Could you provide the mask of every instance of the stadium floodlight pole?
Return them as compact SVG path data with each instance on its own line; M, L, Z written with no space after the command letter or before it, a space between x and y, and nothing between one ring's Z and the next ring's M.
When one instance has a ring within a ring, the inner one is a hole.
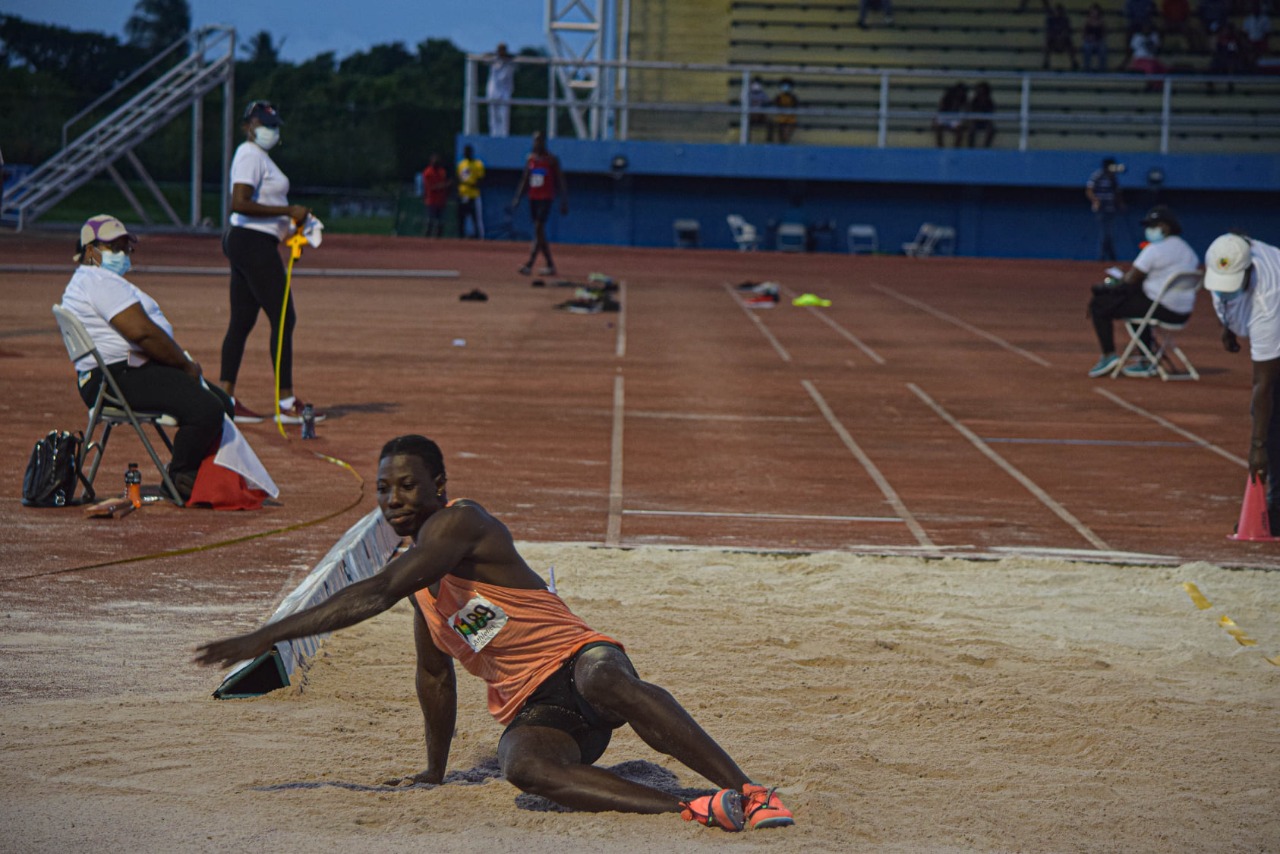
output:
M476 102L477 64L476 58L469 54L466 58L466 63L464 77L464 134L468 136L475 135L478 124L478 106Z

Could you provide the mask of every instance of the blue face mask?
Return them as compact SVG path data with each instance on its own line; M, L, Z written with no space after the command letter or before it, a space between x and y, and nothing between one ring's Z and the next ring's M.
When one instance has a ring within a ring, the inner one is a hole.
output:
M129 254L124 252L116 252L104 249L100 253L101 257L100 266L104 269L117 275L124 276L131 268L131 258Z
M1166 236L1162 228L1158 226L1153 226L1145 228L1145 234L1146 240L1150 243L1158 243L1165 239Z

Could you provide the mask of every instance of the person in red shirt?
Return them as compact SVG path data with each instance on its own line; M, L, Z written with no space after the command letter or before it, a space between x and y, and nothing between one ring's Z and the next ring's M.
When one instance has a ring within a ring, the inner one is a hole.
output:
M532 149L527 158L524 170L511 205L513 209L518 206L521 197L527 189L530 202L530 210L535 229L535 239L528 262L519 269L520 274L529 275L539 254L543 255L546 263L538 275L556 275L556 269L546 237L546 224L554 201L559 194L561 215L568 215L568 189L558 157L547 150L544 132L538 131L532 136Z
M261 655L283 640L330 632L368 619L411 597L417 658L416 688L425 723L427 768L402 783L443 784L458 709L454 659L487 684L489 712L506 727L496 749L504 778L516 787L572 809L592 812L677 813L687 820L732 831L790 826L795 819L771 788L754 783L666 689L640 678L620 642L587 626L519 555L508 527L472 499L447 499L444 457L438 445L424 436L408 435L389 440L380 453L376 485L379 508L396 535L414 538L414 545L371 577L345 587L320 604L264 625L249 634L203 645L197 652L198 663L229 665ZM594 764L607 748L613 730L628 724L646 744L686 765L720 788L716 793L688 798L627 779Z
M432 153L428 166L422 171L424 199L427 211L425 233L427 237L441 237L443 233L443 214L448 198L448 189L452 183L446 170L441 163L439 155Z

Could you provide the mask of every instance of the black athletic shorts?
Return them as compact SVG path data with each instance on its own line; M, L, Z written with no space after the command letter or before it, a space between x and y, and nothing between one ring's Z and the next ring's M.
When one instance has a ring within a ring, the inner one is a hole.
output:
M553 199L530 199L530 210L533 221L545 223L549 217L552 209Z
M595 647L606 646L621 650L617 645L601 641L584 645L534 691L522 706L503 734L522 726L542 726L560 730L574 738L580 749L582 764L592 765L603 754L611 739L612 731L623 724L606 721L578 692L573 676L578 657L585 651Z

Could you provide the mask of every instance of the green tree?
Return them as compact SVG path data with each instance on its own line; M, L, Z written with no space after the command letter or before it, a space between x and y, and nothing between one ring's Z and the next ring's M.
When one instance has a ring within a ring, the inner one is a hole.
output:
M125 29L130 43L152 54L162 50L191 32L191 12L187 0L138 0L133 13L126 22Z
M240 47L241 52L247 56L247 61L255 66L265 69L273 68L279 64L279 54L284 44L285 38L276 43L269 32L261 30Z

